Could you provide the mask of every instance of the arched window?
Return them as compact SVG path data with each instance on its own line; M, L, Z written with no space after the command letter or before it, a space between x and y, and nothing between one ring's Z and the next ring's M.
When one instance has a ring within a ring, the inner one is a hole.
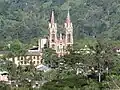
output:
M23 60L23 57L21 57L21 60Z
M53 43L52 45L52 49L55 49L55 45Z
M57 50L59 53L59 46L57 46Z
M67 42L71 42L71 34L68 34L67 36L68 38L67 37Z
M23 64L23 61L21 61L21 64Z
M33 61L33 65L34 64L37 62Z
M55 34L52 34L52 42L55 42Z
M35 55L33 58L34 59L36 59Z
M37 64L39 64L39 61L37 61Z

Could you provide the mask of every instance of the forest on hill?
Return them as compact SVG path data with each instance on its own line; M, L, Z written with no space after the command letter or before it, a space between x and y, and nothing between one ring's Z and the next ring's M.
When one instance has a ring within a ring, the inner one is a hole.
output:
M9 43L16 39L17 39L23 43L30 43L36 39L48 34L48 23L50 18L51 10L55 10L55 20L58 24L58 30L62 30L65 20L67 13L68 8L70 9L71 19L73 23L74 27L74 38L77 40L81 38L88 37L100 37L115 40L120 40L120 31L119 33L120 25L120 0L0 0L0 45L4 45Z
M0 90L39 90L37 89L44 90L120 90L120 51L119 53L120 47L120 31L119 33L120 25L120 0L0 0L0 51L5 50L9 52L0 57L0 70L2 71L4 70L9 72L9 80L12 81L9 85L4 82L0 82ZM59 58L55 51L50 48L44 48L43 51L41 61L45 67L49 69L48 71L42 70L37 69L34 65L35 58L32 60L28 60L27 57L23 58L22 56L28 56L25 54L33 45L37 45L37 40L48 35L48 24L50 20L51 12L53 9L55 12L55 21L58 27L58 31L64 30L64 23L66 19L68 9L70 10L70 14L71 20L73 24L74 30L74 44L72 48L68 47L65 55L60 57ZM18 61L19 65L15 65L16 60L10 61L9 62L8 58L19 57ZM26 63L27 62L31 64L22 66L22 62Z

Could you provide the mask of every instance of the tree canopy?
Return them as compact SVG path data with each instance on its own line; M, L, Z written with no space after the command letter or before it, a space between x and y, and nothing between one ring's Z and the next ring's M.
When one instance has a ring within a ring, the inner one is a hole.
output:
M77 39L87 37L93 37L100 36L116 40L119 40L119 23L120 15L119 17L120 11L120 1L118 0L70 0L26 0L0 0L0 42L1 46L8 41L12 41L14 39L19 39L21 42L26 43L30 43L31 40L35 38L42 37L48 33L48 22L50 18L51 10L55 10L55 20L58 24L58 30L62 30L65 20L67 13L68 8L70 9L71 19L73 23L74 27L74 38Z

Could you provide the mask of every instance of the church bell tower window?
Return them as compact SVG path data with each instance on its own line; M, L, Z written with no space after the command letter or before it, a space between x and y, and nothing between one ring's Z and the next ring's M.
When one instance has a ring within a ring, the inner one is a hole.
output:
M52 34L52 42L55 42L55 34Z
M53 49L55 49L55 45L53 43L52 48Z
M71 40L71 35L69 33L67 37L68 37L68 40L67 40L70 44Z

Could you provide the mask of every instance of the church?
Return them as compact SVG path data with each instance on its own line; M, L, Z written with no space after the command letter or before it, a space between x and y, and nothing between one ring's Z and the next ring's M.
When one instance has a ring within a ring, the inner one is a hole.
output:
M28 51L24 56L14 57L15 64L18 65L30 65L31 63L35 65L36 66L41 64L42 57L43 51L45 47L46 43L49 49L50 48L51 48L56 51L56 52L58 56L58 57L62 56L66 54L66 51L67 47L71 47L73 44L73 27L70 17L69 9L67 15L67 16L65 21L63 25L64 25L64 29L62 30L66 33L62 34L64 33L60 33L58 36L57 23L55 21L54 11L52 11L50 19L48 26L49 32L49 36L47 38L43 38L38 40L38 46L36 46L29 50ZM9 59L12 61L13 59L14 58Z
M73 26L70 18L70 14L68 10L68 12L67 17L64 24L64 30L62 30L66 33L60 33L58 37L57 34L58 36L57 31L58 33L57 27L57 23L55 23L54 11L52 11L52 12L49 24L49 29L48 27L49 31L48 43L48 47L54 49L58 55L59 56L63 56L66 52L66 48L72 46L73 44Z

